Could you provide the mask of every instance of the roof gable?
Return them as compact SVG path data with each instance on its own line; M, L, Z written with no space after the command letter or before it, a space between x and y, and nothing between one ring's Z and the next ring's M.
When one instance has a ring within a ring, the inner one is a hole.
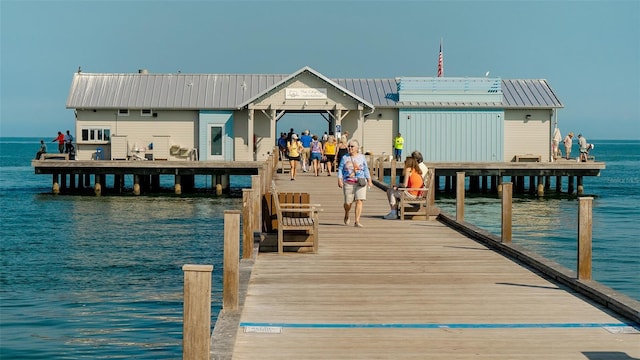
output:
M350 90L344 87L311 68L306 66L292 74L286 78L283 79L278 83L267 89L240 105L239 108L243 108L247 106L251 103L259 101L276 91L287 86L306 73L310 74L320 79L330 86L331 86L343 92L358 102L362 103L373 110L374 105L363 98L357 95Z

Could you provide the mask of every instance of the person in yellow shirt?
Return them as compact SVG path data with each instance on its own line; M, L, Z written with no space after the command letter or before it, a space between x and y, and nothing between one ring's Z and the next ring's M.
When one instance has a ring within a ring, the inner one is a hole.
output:
M401 161L402 157L402 152L404 143L404 139L402 138L401 133L398 133L396 137L393 139L394 155L396 161Z
M329 135L327 141L324 145L324 155L326 158L326 167L328 171L328 176L331 176L334 169L336 155L337 143L334 135Z
M291 141L287 143L289 162L290 160L290 167L291 181L295 180L296 175L297 171L298 162L300 162L303 149L302 143L298 140L298 136L294 133L291 137Z

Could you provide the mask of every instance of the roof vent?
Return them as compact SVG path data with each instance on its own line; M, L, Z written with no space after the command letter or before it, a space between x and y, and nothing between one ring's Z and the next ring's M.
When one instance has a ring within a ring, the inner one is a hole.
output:
M147 74L150 72L146 69L139 69L138 72L140 74Z

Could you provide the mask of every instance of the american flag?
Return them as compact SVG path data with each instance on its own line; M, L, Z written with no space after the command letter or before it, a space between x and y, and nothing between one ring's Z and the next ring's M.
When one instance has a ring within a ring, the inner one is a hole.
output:
M442 77L444 75L443 58L442 46L442 42L441 40L440 47L438 62L438 68L437 75L438 77Z

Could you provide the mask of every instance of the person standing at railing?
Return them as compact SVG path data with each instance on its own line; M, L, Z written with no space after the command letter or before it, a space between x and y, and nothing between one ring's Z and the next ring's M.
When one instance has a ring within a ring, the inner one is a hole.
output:
M402 153L404 143L404 139L399 132L396 137L393 140L394 152L394 156L396 161L401 161Z
M359 142L356 140L351 140L348 145L348 154L342 157L338 170L338 187L343 189L344 201L344 224L348 226L350 222L349 213L353 203L355 202L355 227L363 227L360 221L363 208L363 203L366 199L367 187L370 188L373 184L365 156L359 153Z
M63 133L59 131L58 130L58 134L56 138L51 141L52 142L58 142L58 147L59 153L64 153L65 145L65 137Z

